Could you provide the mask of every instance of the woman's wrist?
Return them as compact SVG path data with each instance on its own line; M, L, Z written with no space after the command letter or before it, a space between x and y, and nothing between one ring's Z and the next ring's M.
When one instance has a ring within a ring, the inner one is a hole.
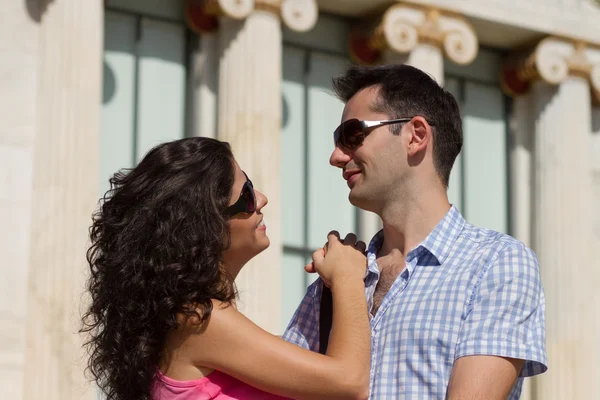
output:
M349 288L356 285L357 286L364 287L364 278L356 274L348 274L343 276L337 277L331 281L330 290L335 291L346 288Z

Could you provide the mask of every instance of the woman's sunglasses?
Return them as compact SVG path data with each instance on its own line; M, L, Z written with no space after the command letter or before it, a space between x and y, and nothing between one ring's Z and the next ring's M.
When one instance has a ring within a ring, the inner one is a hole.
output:
M366 137L374 128L385 125L408 122L412 120L412 118L398 118L400 119L395 119L379 121L363 121L356 119L350 119L339 125L334 132L334 146L350 150L355 150L362 144ZM431 122L429 125L433 125Z
M226 209L226 213L228 216L230 218L239 213L244 213L253 214L256 210L256 197L251 180L247 176L245 172L243 173L246 177L246 181L243 186L241 191L240 196L236 203L230 206Z

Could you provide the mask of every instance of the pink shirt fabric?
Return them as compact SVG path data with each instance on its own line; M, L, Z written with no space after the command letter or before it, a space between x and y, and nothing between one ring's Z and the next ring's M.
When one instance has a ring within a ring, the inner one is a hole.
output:
M152 400L282 400L282 397L267 393L246 384L222 372L216 370L205 377L189 381L180 381L172 379L166 376L159 371L151 391L151 396Z

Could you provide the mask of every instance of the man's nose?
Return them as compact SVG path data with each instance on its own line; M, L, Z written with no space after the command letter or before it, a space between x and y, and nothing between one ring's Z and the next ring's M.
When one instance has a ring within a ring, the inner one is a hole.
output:
M329 160L330 164L331 165L339 168L343 168L351 159L350 154L346 152L343 151L343 150L336 146L331 155Z

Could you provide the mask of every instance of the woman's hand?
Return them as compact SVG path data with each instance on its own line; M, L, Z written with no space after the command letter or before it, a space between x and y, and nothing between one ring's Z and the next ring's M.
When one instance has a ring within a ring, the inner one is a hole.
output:
M342 242L335 231L328 234L328 243L313 254L313 263L306 266L307 271L319 273L325 284L331 286L333 306L332 327L326 354L320 354L287 342L259 328L233 307L226 306L213 299L213 311L205 329L201 334L190 332L184 353L196 365L219 370L260 389L282 396L297 399L328 400L367 399L369 394L369 378L371 351L371 332L368 308L365 295L364 278L366 269L365 244L361 242L356 243L356 236L350 233Z
M356 235L350 233L341 241L338 231L333 231L328 234L328 241L323 248L316 250L312 256L313 262L304 268L309 272L317 272L320 276L326 286L330 287L347 279L364 279L367 264L365 254L366 246L364 242L358 241Z

